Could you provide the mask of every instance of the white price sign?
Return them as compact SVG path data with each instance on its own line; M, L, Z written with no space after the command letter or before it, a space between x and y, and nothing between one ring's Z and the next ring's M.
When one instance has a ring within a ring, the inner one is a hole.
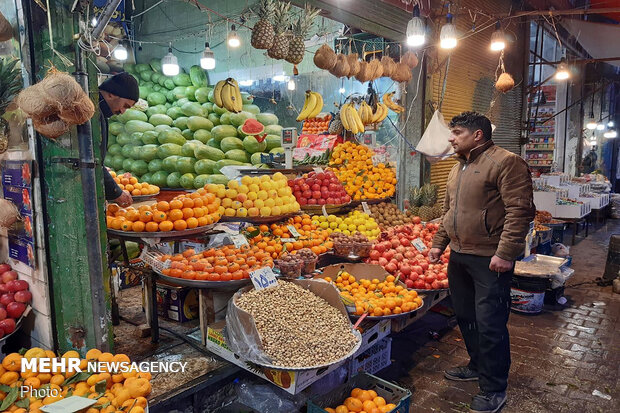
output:
M234 235L230 236L230 238L236 248L239 248L245 245L248 245L248 242L246 238L243 234L236 234L238 235Z
M423 241L421 239L417 238L412 242L412 243L415 248L419 251L421 252L425 250L427 248Z
M367 203L368 202L362 202L362 205L361 203L364 213L371 215L371 211Z
M280 241L283 243L292 243L296 241L296 239L294 238L280 238Z
M287 228L293 237L296 238L300 237L300 235L295 226L293 225L288 225Z
M259 290L272 287L277 285L277 280L274 273L270 267L263 267L263 268L250 272L250 278L256 290Z

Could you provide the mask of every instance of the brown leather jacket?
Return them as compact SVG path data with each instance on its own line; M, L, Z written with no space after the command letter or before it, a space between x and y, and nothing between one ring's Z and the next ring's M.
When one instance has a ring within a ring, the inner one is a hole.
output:
M443 250L449 244L452 250L460 253L484 256L497 256L506 260L513 261L524 253L525 237L535 213L531 175L526 162L520 157L495 145L491 140L471 151L469 160L459 156L458 162L451 170L448 179L444 204L442 221L433 241L433 247Z

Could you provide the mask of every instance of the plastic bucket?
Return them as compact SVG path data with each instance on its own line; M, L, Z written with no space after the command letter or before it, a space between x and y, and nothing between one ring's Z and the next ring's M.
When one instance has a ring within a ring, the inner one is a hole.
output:
M539 314L542 310L545 296L545 292L549 286L549 280L546 278L515 276L512 277L511 292L511 309L517 313L530 314Z

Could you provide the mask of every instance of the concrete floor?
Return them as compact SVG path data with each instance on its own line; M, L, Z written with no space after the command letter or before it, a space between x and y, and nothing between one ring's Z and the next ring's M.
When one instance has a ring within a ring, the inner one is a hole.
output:
M592 280L603 275L609 238L614 233L620 233L620 220L609 220L607 224L597 229L591 228L588 238L578 238L578 243L572 248L574 276L568 281L565 293L568 303L564 308L546 308L542 314L533 316L511 314L509 324L511 339L512 364L509 378L508 401L502 412L576 412L620 412L620 396L618 379L620 370L620 295L613 293L611 287L599 287ZM479 391L477 382L461 383L449 382L443 378L443 371L448 367L467 364L468 356L460 332L453 319L437 313L430 313L409 329L394 336L392 351L393 365L380 372L380 376L395 381L413 392L410 412L466 412L472 397ZM596 389L606 397L612 396L610 400L592 394Z

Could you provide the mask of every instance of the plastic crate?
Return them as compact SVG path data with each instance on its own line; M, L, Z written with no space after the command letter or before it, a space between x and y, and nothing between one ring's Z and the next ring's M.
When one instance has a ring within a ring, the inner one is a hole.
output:
M362 353L352 358L349 363L349 377L352 377L356 374L363 372L374 374L391 364L391 338L386 337Z
M351 391L355 388L360 388L366 390L374 390L377 394L385 399L388 404L392 403L397 406L389 413L409 413L411 395L410 391L372 375L365 373L360 373L344 384L325 395L308 400L307 408L307 413L327 413L324 407L330 407L334 408L342 404L346 398L350 396Z

